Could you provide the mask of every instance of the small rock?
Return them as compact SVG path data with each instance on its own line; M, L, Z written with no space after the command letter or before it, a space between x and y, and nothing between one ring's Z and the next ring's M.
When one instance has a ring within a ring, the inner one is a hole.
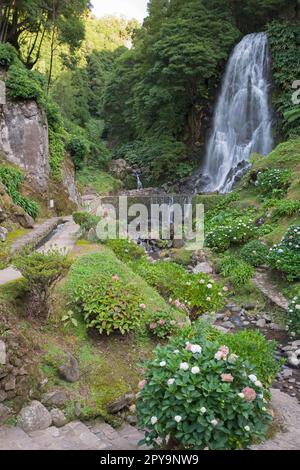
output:
M292 384L293 384L297 381L296 380L295 378L292 378L288 379L288 382Z
M275 331L284 331L285 329L285 328L275 323L271 323L270 325L269 323L269 328Z
M196 274L204 273L205 274L212 274L213 272L212 266L208 263L206 262L200 262L202 263L198 263L193 269L193 273Z
M296 340L296 341L291 342L291 346L296 349L298 349L300 346L300 340Z
M2 404L0 404L0 424L4 424L7 420L12 414L12 410L6 406Z
M52 425L56 426L57 427L63 427L67 422L66 418L64 414L61 410L57 409L52 409L50 413L52 418Z
M7 394L2 390L0 390L0 403L4 402L7 398Z
M80 374L78 362L74 356L69 353L67 354L68 358L65 364L59 367L59 371L62 377L63 378L67 381L72 383L78 381L80 377Z
M231 321L226 321L224 322L223 322L221 326L224 328L228 329L232 329L236 327L235 326Z
M9 376L6 382L4 388L6 392L15 390L16 386L16 380L15 376L11 375L12 376Z
M289 355L288 359L288 363L292 366L295 367L299 367L300 365L300 361L297 356L293 353L294 354Z
M130 415L128 416L127 416L126 420L130 425L135 426L137 425L138 421L137 417L134 415Z
M246 326L247 326L251 323L248 321L243 321L243 325Z
M6 363L7 356L6 353L6 346L4 342L5 341L0 340L0 365L5 365Z
M44 430L51 426L52 422L52 418L49 412L40 402L36 401L32 401L30 405L23 408L22 409L18 417L18 424L24 432L31 432L39 430Z
M6 242L8 237L8 230L4 227L1 226L0 229L0 242Z
M213 325L213 327L222 333L226 334L230 331L229 330L219 325Z
M249 303L247 304L243 304L242 307L246 310L250 311L255 309L255 304Z
M117 413L125 408L127 408L131 405L135 398L134 394L129 392L125 394L110 404L109 404L107 408L109 413L113 414Z
M261 319L257 321L256 320L256 325L260 328L264 328L266 325L266 320L262 318L263 319Z
M56 406L61 407L59 406L64 406L67 401L68 401L68 397L64 391L56 390L58 391L53 391L45 394L42 398L42 403L47 406Z

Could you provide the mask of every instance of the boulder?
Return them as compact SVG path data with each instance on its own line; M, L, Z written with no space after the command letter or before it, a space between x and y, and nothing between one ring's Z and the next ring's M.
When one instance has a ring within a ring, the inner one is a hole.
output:
M31 432L46 429L51 426L52 422L52 418L50 413L44 406L43 404L38 401L32 401L30 405L23 408L22 409L18 417L18 426L25 432Z
M66 418L64 414L61 410L57 409L52 409L50 413L52 418L52 425L56 427L63 427L67 422Z
M125 408L129 408L135 399L135 395L132 393L128 392L107 406L108 413L115 414L117 413Z
M7 357L6 350L6 346L4 342L5 341L0 340L0 365L5 365L6 363Z
M199 262L193 269L193 273L196 274L204 273L205 274L211 274L213 273L213 269L210 263L206 262Z
M12 216L16 221L18 223L24 228L29 229L34 228L34 223L35 225L34 219L28 214L20 207L15 205L13 208L13 212Z
M260 328L264 328L266 325L266 320L262 318L263 319L259 319L256 323L256 325Z
M68 356L67 360L63 365L59 367L59 371L62 378L68 382L72 383L78 381L80 377L79 365L77 360L76 359L72 354L68 353L67 356Z
M109 168L112 175L118 179L123 180L129 175L127 174L132 174L132 167L123 159L117 159L111 161Z
M56 406L61 407L59 406L64 406L67 401L68 401L68 397L64 391L56 390L57 391L52 391L45 394L42 398L42 403L46 406Z

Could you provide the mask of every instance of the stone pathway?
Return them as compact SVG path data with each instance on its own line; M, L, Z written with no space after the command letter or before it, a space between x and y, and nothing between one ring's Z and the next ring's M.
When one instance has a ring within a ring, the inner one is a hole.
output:
M297 399L289 396L279 390L272 389L272 399L271 404L278 414L278 423L282 429L274 438L266 442L256 446L253 446L253 450L300 450L300 407L297 401Z
M118 431L114 429L106 423L99 423L88 426L78 421L67 424L61 428L53 427L40 431L26 433L17 427L4 427L0 428L0 450L139 450L138 443L144 437L142 432L127 424L122 426Z
M273 303L283 310L287 311L289 306L289 302L278 290L275 286L271 284L268 278L266 271L262 269L258 269L253 280L257 288L260 289L263 294Z
M67 252L71 251L75 244L76 240L76 233L79 229L79 226L75 224L71 216L63 219L59 218L53 218L38 226L33 231L21 238L12 245L11 251L15 252L31 243L32 243L36 246L56 228L57 228L60 222L65 222L61 229L40 247L38 251L46 252L53 248L56 248ZM22 277L20 273L11 267L9 267L0 271L0 285L20 279Z

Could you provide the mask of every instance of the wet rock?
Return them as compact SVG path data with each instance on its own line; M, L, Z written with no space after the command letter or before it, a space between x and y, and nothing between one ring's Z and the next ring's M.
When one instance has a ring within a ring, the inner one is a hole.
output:
M52 418L52 425L56 427L63 427L67 422L66 418L64 414L61 410L57 409L52 409L50 413Z
M295 353L294 353L288 356L288 364L292 366L297 368L300 367L300 361Z
M0 365L5 365L6 363L7 358L6 351L6 346L4 342L5 341L0 340Z
M64 391L56 390L58 391L53 391L45 394L42 398L42 403L46 406L56 406L61 407L59 406L64 406L67 401L68 401L68 397Z
M23 408L20 413L18 417L18 426L25 432L31 432L39 430L44 430L51 426L52 420L51 414L49 412L44 406L43 404L37 401L32 401L30 405Z
M221 326L224 328L228 329L232 329L236 327L235 326L231 321L226 321L224 322L223 322Z
M68 357L67 361L63 365L59 367L59 371L62 378L68 382L72 383L78 381L80 377L80 374L78 362L74 356L72 354L68 353L67 355Z
M247 304L243 304L242 307L246 310L250 311L255 309L255 304L249 303Z
M135 395L134 394L129 392L125 394L107 406L108 413L115 414L124 409L129 407L135 399Z

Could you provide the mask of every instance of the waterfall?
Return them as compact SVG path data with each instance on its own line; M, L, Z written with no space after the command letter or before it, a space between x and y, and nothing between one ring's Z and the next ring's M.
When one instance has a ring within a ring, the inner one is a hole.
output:
M137 190L141 190L143 189L143 185L140 177L140 170L135 170L134 168L133 173L134 177L135 176L137 183Z
M267 35L264 33L248 34L235 48L230 58L223 81L221 93L215 111L212 132L208 144L202 174L208 181L203 191L210 192L219 191L224 193L230 191L234 183L245 171L248 167L251 154L258 153L265 156L273 149L272 128L272 114L269 96L270 59Z

